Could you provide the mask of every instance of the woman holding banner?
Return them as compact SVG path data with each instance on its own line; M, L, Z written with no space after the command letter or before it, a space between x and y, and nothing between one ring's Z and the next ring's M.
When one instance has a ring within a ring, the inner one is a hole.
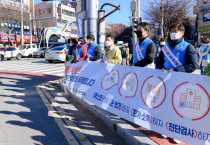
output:
M74 62L75 55L77 47L77 40L75 39L71 39L69 46L68 52L67 53L68 57L68 61L72 63Z
M75 60L74 58L74 62L77 62L84 61L87 55L87 47L86 42L83 37L80 37L78 40L78 45L77 50L75 56L76 54Z

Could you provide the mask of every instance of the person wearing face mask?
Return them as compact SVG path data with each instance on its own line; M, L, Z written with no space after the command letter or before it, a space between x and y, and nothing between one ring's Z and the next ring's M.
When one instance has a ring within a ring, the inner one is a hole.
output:
M165 38L161 38L160 41L160 46L157 50L157 57L158 57L164 45L165 47L166 43L166 39Z
M96 61L100 59L101 57L101 49L99 45L95 42L95 36L92 34L88 34L86 38L87 38L87 45L88 43L87 54L86 61Z
M160 41L160 46L161 48L166 45L166 39L165 38L161 38Z
M199 51L199 57L200 55L199 63L201 71L201 74L204 72L205 68L208 64L209 62L210 64L210 40L208 36L204 36L203 39L203 43L200 48Z
M67 62L69 58L68 54L70 47L70 43L71 39L69 38L67 42L67 49L65 51L65 59L64 66L66 66L66 62Z
M167 43L162 49L159 56L156 61L156 68L165 71L172 72L170 71L186 72L190 73L196 70L196 69L198 65L198 55L193 45L190 44L185 41L184 38L185 28L183 24L179 22L175 22L170 28L170 36Z
M135 66L142 67L150 67L155 58L157 49L153 41L148 37L149 29L148 24L144 22L141 22L138 27L137 35L138 39L138 41L135 45L133 49L133 55L131 59L131 64Z
M68 61L72 63L74 63L75 54L77 49L77 43L78 43L76 39L71 39L68 51L67 53L68 57Z
M77 62L84 61L87 55L87 47L86 42L83 37L80 37L78 40L78 44L74 59L74 62Z
M108 35L106 36L105 47L106 45L105 55L108 60L109 63L114 64L121 64L122 60L122 57L120 49L114 45L114 36L110 35Z

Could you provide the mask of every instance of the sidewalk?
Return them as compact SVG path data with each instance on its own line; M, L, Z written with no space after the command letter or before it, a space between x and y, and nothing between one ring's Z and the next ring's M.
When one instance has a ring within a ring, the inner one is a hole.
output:
M60 84L60 88L71 97L88 110L104 123L110 129L116 132L120 137L125 139L126 143L130 145L158 145L157 143L148 137L126 122L124 121L119 117L100 108L78 97L70 93L67 89L66 85L64 81L61 81Z

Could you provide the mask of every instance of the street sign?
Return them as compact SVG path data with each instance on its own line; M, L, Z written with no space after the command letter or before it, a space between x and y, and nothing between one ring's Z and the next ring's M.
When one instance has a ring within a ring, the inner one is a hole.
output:
M159 29L159 23L155 23L155 29Z

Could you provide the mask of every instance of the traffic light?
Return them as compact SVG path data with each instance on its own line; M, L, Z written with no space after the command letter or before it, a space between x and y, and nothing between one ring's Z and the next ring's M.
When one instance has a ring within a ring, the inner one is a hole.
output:
M132 26L135 33L137 33L138 29L138 25L139 23L138 19L134 18L132 20Z

